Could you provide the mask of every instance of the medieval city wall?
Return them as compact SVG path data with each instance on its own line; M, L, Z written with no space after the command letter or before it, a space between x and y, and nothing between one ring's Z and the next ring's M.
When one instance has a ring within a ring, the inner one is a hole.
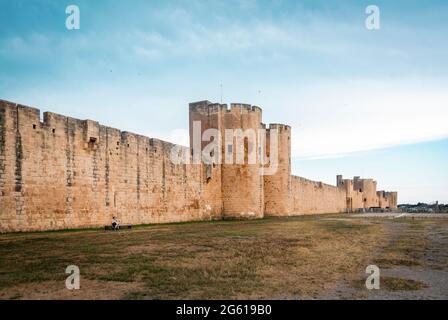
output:
M123 224L146 224L221 219L242 219L309 214L352 212L373 208L395 209L397 205L397 192L376 191L376 180L356 177L352 180L338 176L336 186L326 184L291 175L291 127L281 124L270 124L268 128L262 121L262 111L259 107L243 104L232 104L230 109L225 105L203 101L190 104L190 127L191 149L181 146L108 127L91 120L81 120L45 111L42 118L38 109L0 100L0 232L46 230L98 227L110 224L113 215ZM216 129L224 137L228 128L243 132L243 136L235 136L214 149L208 149L211 140L203 139L209 129ZM278 159L278 168L272 175L261 175L269 168L259 162L249 165L248 156L264 153L267 158ZM246 134L266 128L266 150L263 150L263 142L255 140L252 144ZM221 162L204 163L200 158L203 152L221 156ZM187 164L172 162L172 150L188 158ZM270 141L274 141L274 132L278 133L278 147L270 151ZM200 122L199 139L193 139L193 126ZM195 143L199 143L199 161L195 161ZM236 163L237 156L244 158L244 163ZM234 158L228 164L225 160L229 154Z
M44 113L42 123L39 110L0 100L0 231L24 231L92 227L102 226L110 223L112 216L116 216L122 223L137 224L220 219L223 204L213 191L208 190L204 177L204 165L174 165L169 158L173 144L100 125L93 121L84 121L48 112Z
M331 185L325 184L321 182L317 182L297 176L292 176L291 179L292 205L292 210L291 214L297 215L298 214L310 214L337 213L346 212L347 209L346 204L346 194L344 190Z

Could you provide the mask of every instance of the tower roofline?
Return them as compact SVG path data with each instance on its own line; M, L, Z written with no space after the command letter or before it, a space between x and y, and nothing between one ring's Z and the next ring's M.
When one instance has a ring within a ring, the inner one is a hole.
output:
M201 101L193 102L189 104L189 111L217 111L219 110L229 112L229 113L234 112L251 112L262 113L262 109L258 106L249 104L239 103L231 103L229 109L227 104L214 103L207 100L203 100Z
M279 129L290 130L291 128L291 126L289 125L277 123L270 123L269 125L269 129Z

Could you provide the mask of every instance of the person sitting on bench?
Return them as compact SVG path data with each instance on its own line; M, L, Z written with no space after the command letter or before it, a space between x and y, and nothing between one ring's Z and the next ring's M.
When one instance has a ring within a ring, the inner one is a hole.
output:
M118 222L114 216L112 219L112 229L115 230L119 230L120 227Z

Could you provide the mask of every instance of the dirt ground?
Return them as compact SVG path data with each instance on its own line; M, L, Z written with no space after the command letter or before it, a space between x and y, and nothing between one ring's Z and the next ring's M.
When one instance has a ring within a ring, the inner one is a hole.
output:
M369 217L346 215L320 215L288 218L273 218L249 221L225 221L144 226L117 232L98 230L89 230L0 235L0 299L448 299L448 219L423 218ZM78 265L81 275L80 290L69 291L64 282L68 276L65 272L68 265ZM365 284L367 276L365 269L370 265L377 265L380 269L380 290L367 290Z

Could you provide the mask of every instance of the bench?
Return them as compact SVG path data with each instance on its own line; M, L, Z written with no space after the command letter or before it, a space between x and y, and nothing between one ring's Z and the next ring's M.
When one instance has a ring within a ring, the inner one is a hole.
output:
M119 230L126 229L131 229L132 227L132 225L128 225L124 224L126 225L120 225L119 228L120 226ZM106 225L104 228L106 231L109 230L113 230L112 225Z

